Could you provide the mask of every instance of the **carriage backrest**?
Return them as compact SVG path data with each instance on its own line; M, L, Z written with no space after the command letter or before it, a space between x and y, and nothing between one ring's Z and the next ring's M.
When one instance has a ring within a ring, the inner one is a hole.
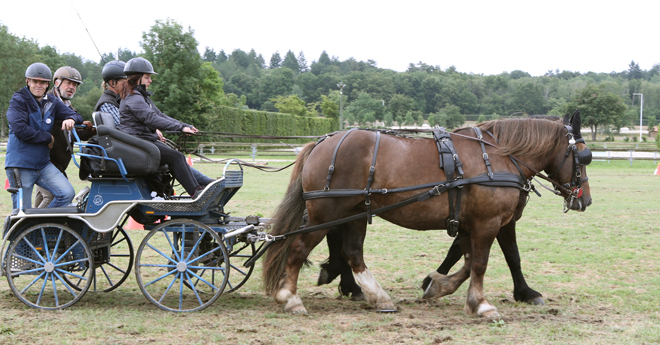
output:
M107 126L111 128L116 129L116 125L114 119L110 113L104 112L94 112L92 115L94 122L95 126L98 127L102 125Z

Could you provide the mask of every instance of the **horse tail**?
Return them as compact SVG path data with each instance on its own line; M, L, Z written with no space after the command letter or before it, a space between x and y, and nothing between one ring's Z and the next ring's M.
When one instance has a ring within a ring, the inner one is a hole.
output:
M297 229L302 225L306 206L303 198L302 177L302 171L305 163L316 144L310 143L303 147L295 162L295 167L292 173L290 182L283 200L277 208L273 217L273 222L271 225L271 235L282 235ZM268 248L263 261L262 281L267 295L273 295L279 288L279 282L284 276L289 254L289 247L296 236L292 236L283 240L273 242Z

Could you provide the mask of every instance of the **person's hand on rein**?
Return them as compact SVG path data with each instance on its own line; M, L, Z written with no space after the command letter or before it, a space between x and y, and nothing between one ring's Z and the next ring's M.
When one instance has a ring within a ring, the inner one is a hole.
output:
M183 127L182 132L188 134L194 134L198 132L198 128L197 130L194 126L190 127Z

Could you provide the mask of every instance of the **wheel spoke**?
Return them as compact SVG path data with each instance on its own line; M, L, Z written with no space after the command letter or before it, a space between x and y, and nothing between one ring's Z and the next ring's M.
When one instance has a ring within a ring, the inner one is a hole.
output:
M188 262L188 264L191 264L200 260L201 259L206 257L215 252L222 249L220 248L222 247L217 247L207 252L203 255L196 258Z
M66 253L71 252L73 249L74 248L79 245L83 245L79 239L76 242L64 251ZM63 255L58 258L52 263L56 264L66 256L68 255Z
M177 263L177 262L173 260L170 256L165 255L163 252L156 248L151 245L152 244L147 243L146 245L153 250L176 265ZM179 255L174 251L175 255Z
M204 282L206 284L214 290L218 290L218 287L210 283L200 276L191 271L186 271L188 272L195 277L200 281Z
M105 264L113 268L117 271L121 272L122 274L126 274L126 271L125 271L114 265L108 262L108 263ZM103 268L103 266L100 267ZM105 270L104 271L105 273Z
M64 280L54 271L53 273L62 284L63 285L67 288L74 298L78 296L77 295L71 287L67 284L65 280Z
M144 287L146 287L161 280L162 279L177 272L177 271L178 270L174 269L150 282L146 284L144 284Z
M196 289L194 284L193 284L189 274L188 275L188 271L185 272L186 277L189 282L190 286L196 297L200 305L200 306L204 304L201 299Z
M61 269L59 269L59 268L55 270L58 271L63 274L69 275L75 277L79 279L79 281L85 280L89 279L83 276L72 273L72 272Z
M47 261L50 261L50 254L48 246L44 228L43 227L40 229L41 231L42 238L44 250L46 253L46 257ZM54 251L53 256L55 253Z
M188 261L189 261L192 255L198 247L201 242L202 239L206 233L206 231L204 231L204 234L200 235L192 249L190 251L188 255L185 260ZM184 239L185 241L185 238Z
M46 264L43 262L39 262L23 256L18 254L12 253L12 257L18 258L22 260L25 260L38 265L43 266Z
M33 285L40 279L45 275L47 275L47 273L45 271L42 273L33 280L33 281L20 291L20 294L22 294L24 293Z
M100 268L104 275L106 279L111 286L114 285L111 279L103 266L98 267Z
M38 251L32 244L30 241L29 241L24 237L21 239L26 242L33 251L39 258L43 262L47 262L50 260L45 260L41 254Z
M41 302L41 299L43 295L45 288L47 284L48 280L50 274L46 272L44 277L42 286L36 303L38 306Z
M162 296L160 297L159 302L160 304L162 301L168 293L176 281L178 277L178 272L172 280L168 287L164 292ZM176 270L169 273L177 272ZM145 286L146 288L146 285Z
M237 267L231 264L230 263L231 268L235 271L237 271L244 276L245 276L248 274L246 273Z

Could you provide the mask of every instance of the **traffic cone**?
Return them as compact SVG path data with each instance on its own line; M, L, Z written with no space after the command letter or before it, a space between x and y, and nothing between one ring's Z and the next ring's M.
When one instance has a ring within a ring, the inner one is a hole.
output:
M144 229L143 225L137 222L131 217L129 217L129 220L127 226L124 227L125 230L144 230Z
M193 162L190 154L189 153L187 160L188 165L192 167L193 166Z
M5 190L7 190L10 186L8 179L6 179L5 184Z
M660 176L660 164L659 162L658 166L655 171L654 175L659 176Z

